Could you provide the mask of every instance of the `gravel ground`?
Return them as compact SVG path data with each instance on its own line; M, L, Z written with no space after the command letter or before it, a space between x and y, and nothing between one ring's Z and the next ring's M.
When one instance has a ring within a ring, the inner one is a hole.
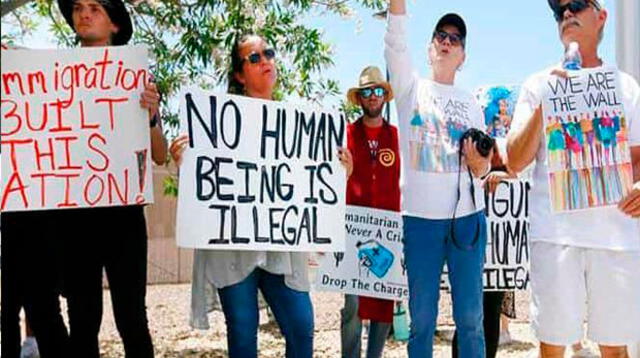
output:
M204 331L192 330L188 324L190 301L190 285L159 285L148 287L147 305L151 331L156 349L157 357L180 357L199 358L226 357L226 344L224 320L221 312L213 312L210 316L211 329ZM314 292L312 296L316 317L315 348L315 357L340 357L340 311L343 301L341 294L321 292ZM528 323L528 293L518 293L516 298L518 319L512 322L510 329L515 342L499 349L498 357L534 357L536 344ZM103 357L123 357L123 350L113 321L108 290L105 290L105 311L100 340ZM284 341L275 323L261 325L259 333L260 357L284 357ZM441 312L439 322L439 330L443 332L442 336L450 335L453 329L451 316L449 295L444 294L440 302ZM385 350L384 357L406 357L406 344L388 340ZM450 341L438 336L435 357L450 357Z

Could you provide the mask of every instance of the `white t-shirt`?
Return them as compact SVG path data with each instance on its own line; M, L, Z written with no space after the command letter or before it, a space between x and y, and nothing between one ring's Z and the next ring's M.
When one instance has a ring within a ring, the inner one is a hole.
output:
M410 54L407 47L405 31L405 16L390 15L385 40L385 55L390 75L390 82L394 93L398 114L403 183L402 188L402 213L406 215L430 219L452 219L457 198L459 161L459 139L468 128L485 129L483 114L474 97L469 93L453 86L440 84L430 80L420 78L413 70ZM463 162L460 184L460 199L455 216L462 217L484 209L484 191L480 180L474 180L475 186L476 207L473 203L470 192L470 182L467 167Z
M640 221L625 215L615 206L554 214L551 209L548 178L547 149L543 138L536 155L536 162L533 174L533 187L530 195L531 221L531 240L544 241L563 245L616 250L640 250ZM530 77L522 87L513 118L512 129L523 127L542 102L544 85L553 69L549 68ZM628 124L628 138L630 147L640 145L640 86L629 74L619 71L622 100Z

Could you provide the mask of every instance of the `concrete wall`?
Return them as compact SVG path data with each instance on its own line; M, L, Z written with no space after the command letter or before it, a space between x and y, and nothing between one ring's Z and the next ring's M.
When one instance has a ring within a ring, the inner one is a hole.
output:
M192 250L180 249L175 244L175 222L177 202L176 198L165 196L163 192L163 181L170 171L175 172L175 167L154 166L153 173L155 204L145 207L149 239L148 246L148 284L173 283L191 282L191 271L193 255Z

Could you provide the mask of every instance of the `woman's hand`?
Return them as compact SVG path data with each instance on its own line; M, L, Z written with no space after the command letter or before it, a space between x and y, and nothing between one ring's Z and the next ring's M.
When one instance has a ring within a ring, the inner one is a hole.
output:
M183 134L174 139L169 148L171 156L176 165L180 166L184 152L189 142L189 135Z
M485 180L485 188L489 193L493 194L496 190L498 185L502 182L508 179L512 178L512 176L505 172L499 171L489 173Z

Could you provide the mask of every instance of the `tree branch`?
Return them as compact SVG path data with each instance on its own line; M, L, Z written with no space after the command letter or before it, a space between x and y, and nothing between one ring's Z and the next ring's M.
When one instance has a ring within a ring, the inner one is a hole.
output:
M5 0L1 2L1 14L0 18L27 4L34 1L35 0Z

